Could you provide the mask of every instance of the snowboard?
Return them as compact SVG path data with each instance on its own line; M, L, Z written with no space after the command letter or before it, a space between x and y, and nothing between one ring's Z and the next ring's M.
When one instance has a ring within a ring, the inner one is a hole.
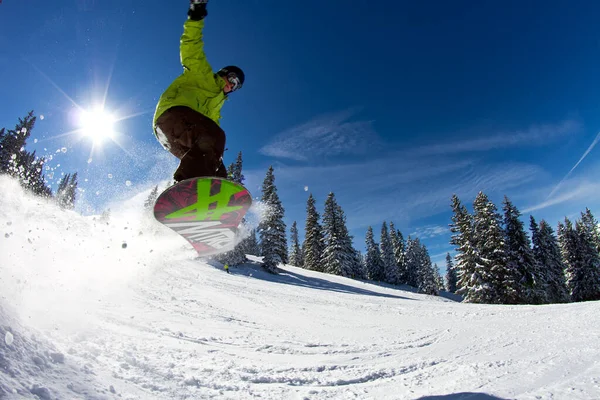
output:
M168 188L158 196L154 208L154 215L156 220L177 233L188 241L195 249L201 257L219 254L233 249L238 228L252 201L249 191L240 184L225 179L213 177L201 177L184 180Z

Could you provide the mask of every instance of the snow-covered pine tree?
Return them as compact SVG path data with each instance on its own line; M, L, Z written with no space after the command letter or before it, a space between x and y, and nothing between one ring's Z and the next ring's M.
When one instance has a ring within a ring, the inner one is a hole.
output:
M245 254L249 254L251 255L258 256L260 253L260 247L257 240L256 229L251 229L248 237L244 239L242 249Z
M445 290L451 293L456 293L457 287L457 283L458 279L455 267L453 263L453 260L449 253L447 253L446 258L446 273Z
M323 230L325 246L323 253L322 261L325 272L346 277L352 277L355 269L356 255L356 251L352 246L352 242L346 226L346 218L341 208L336 202L334 193L330 192L326 200L323 215Z
M367 279L365 266L364 262L364 258L358 249L354 249L355 251L353 257L353 261L354 269L352 277L354 279Z
M56 192L55 196L58 203L61 204L62 198L70 180L70 174L65 174L67 175L63 175L63 176L59 182Z
M148 211L153 210L154 204L155 204L159 194L158 191L158 185L156 185L151 191L146 199L144 203L144 209Z
M501 218L497 211L497 207L488 198L483 192L479 192L473 204L474 214L473 219L475 236L474 241L478 254L478 262L481 266L481 281L490 285L482 286L476 293L477 302L482 303L501 303L509 298L507 294L512 290L512 286L504 287L510 283L511 275L506 266L504 233L501 224Z
M307 201L307 213L305 227L305 237L302 245L303 255L303 268L321 272L325 272L321 262L323 254L324 246L323 230L319 222L320 217L316 209L315 200L312 194L310 194Z
M419 276L423 262L422 246L418 237L413 239L409 236L406 242L406 252L405 256L406 264L406 284L418 289L420 285L419 282Z
M278 196L275 184L274 168L270 166L266 174L262 187L262 195L261 200L265 208L258 228L260 237L261 254L263 257L263 264L266 270L275 274L278 263L284 263L288 262L286 225L283 220L284 216L284 209Z
M449 226L452 233L450 243L456 247L456 261L455 270L457 277L457 289L455 292L465 297L465 301L474 301L473 295L468 296L473 293L473 289L484 283L480 281L481 275L478 271L477 255L474 243L473 219L456 194L452 194L451 205L453 211L452 222Z
M600 253L600 229L597 221L593 215L589 208L586 207L586 211L581 213L581 222L585 227L590 236L589 239L594 247L596 248L596 252Z
M444 279L443 279L438 266L437 263L434 263L433 266L434 277L437 285L437 290L439 295L440 290L441 291L445 291L445 288Z
M296 220L292 224L290 231L291 237L290 262L291 265L298 267L302 267L303 262L302 261L302 251L299 244L298 232Z
M395 229L393 222L390 222L390 238L393 249L396 264L398 273L398 278L396 284L406 284L406 277L405 254L405 242L402 233L398 230Z
M76 196L76 189L78 184L77 179L77 172L73 175L69 174L64 175L62 179L59 182L58 188L56 194L56 200L58 204L61 208L68 209L73 209L75 204Z
M391 240L385 220L382 225L380 240L380 246L381 258L383 263L384 273L384 278L385 282L392 284L398 284L399 280L399 269L396 262L395 258L394 251Z
M375 243L374 238L373 230L371 226L369 226L366 233L365 239L366 249L365 262L365 266L367 274L367 278L374 281L383 281L385 278L385 274L384 267L381 255L380 247Z
M248 261L244 247L239 245L242 243L238 243L233 250L223 253L215 255L214 259L225 265L226 264L230 266L235 266L243 264Z
M489 273L479 261L479 255L476 243L474 220L473 216L469 213L455 193L452 197L451 205L453 210L452 223L449 228L453 234L451 238L451 244L456 246L456 254L455 258L456 262L455 269L457 273L457 289L456 293L463 296L465 302L479 303L486 302L491 302L495 293Z
M420 244L418 251L419 266L418 268L417 287L420 293L439 296L438 283L435 276L435 273L429 253L425 245Z
M532 236L533 252L535 258L542 268L542 273L540 278L542 282L541 286L546 288L546 301L549 303L563 303L569 301L569 294L566 285L564 270L565 269L557 239L551 226L545 220L541 220L539 226L536 222L533 216L530 216L530 228Z
M36 118L31 110L24 119L19 118L19 122L14 129L7 132L3 129L3 133L0 144L0 172L9 174L15 177L19 177L19 170L22 165L26 143L36 122Z
M558 231L558 238L564 263L566 267L566 275L567 285L572 301L576 302L597 300L598 292L598 287L596 273L591 267L596 267L588 263L591 245L587 240L583 225L578 221L575 228L569 219L565 218L564 224L559 222Z
M504 304L541 304L546 302L545 295L546 291L540 265L535 258L531 247L531 243L524 229L524 225L520 219L521 214L515 205L505 196L503 201L504 221L505 259L507 273L501 283L502 289L500 302Z
M586 301L591 300L600 300L600 254L598 251L599 240L598 233L598 226L597 222L588 210L588 214L582 213L582 219L578 220L576 224L576 231L580 240L586 285L585 289L586 295L584 297Z
M230 164L227 171L228 173L228 179L232 180L232 181L243 185L245 178L242 172L243 166L243 162L242 153L241 150L238 154L235 162Z
M78 175L76 171L71 177L68 187L68 206L71 210L75 207L75 203L77 198L78 178Z
M364 272L362 268L362 263L360 257L360 253L353 247L353 236L349 232L346 222L346 217L344 212L339 204L337 204L337 211L339 216L339 220L343 222L340 227L341 238L340 243L342 243L348 254L347 259L348 264L345 268L349 271L347 277L355 279L359 279L360 277L364 277Z
M23 187L42 197L52 197L52 192L45 180L43 172L46 161L45 158L37 158L35 152L27 152L25 149L26 143L36 122L36 118L31 110L24 119L19 118L19 123L16 125L14 130L8 130L2 129L2 135L0 135L0 173L6 173L18 179Z
M39 196L48 198L52 196L52 191L47 185L43 172L46 159L36 157L36 152L28 152L23 150L15 160L13 176L18 177L22 187L27 189Z
M368 271L366 261L366 255L361 252L357 250L357 255L360 266L359 265L360 271L360 275L362 276L357 276L357 279L362 279L366 280L369 279L368 276Z

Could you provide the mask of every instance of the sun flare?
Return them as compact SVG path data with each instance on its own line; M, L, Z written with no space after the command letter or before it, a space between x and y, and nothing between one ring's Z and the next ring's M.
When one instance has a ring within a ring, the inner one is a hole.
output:
M108 139L114 139L115 133L114 128L115 118L109 113L102 108L97 108L90 111L88 110L82 110L79 115L79 119L80 131L83 136L89 137L96 143L101 143Z

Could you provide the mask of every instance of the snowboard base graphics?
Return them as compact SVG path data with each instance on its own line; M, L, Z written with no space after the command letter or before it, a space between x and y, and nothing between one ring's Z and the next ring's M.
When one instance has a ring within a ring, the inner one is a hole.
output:
M201 257L218 254L232 250L235 244L236 234L244 216L250 207L252 202L250 194L242 185L225 179L213 177L203 177L184 180L170 187L159 195L154 207L154 215L157 220L183 237L193 246Z

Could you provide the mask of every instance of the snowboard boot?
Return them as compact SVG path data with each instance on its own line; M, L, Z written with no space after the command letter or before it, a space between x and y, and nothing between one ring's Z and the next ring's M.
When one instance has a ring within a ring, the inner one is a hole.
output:
M204 141L204 143L198 143L182 157L179 166L174 174L174 180L178 182L186 179L205 176L206 177L211 177L215 176L226 177L226 170L224 176L221 171L219 171L222 164L221 157L216 154L209 141Z

